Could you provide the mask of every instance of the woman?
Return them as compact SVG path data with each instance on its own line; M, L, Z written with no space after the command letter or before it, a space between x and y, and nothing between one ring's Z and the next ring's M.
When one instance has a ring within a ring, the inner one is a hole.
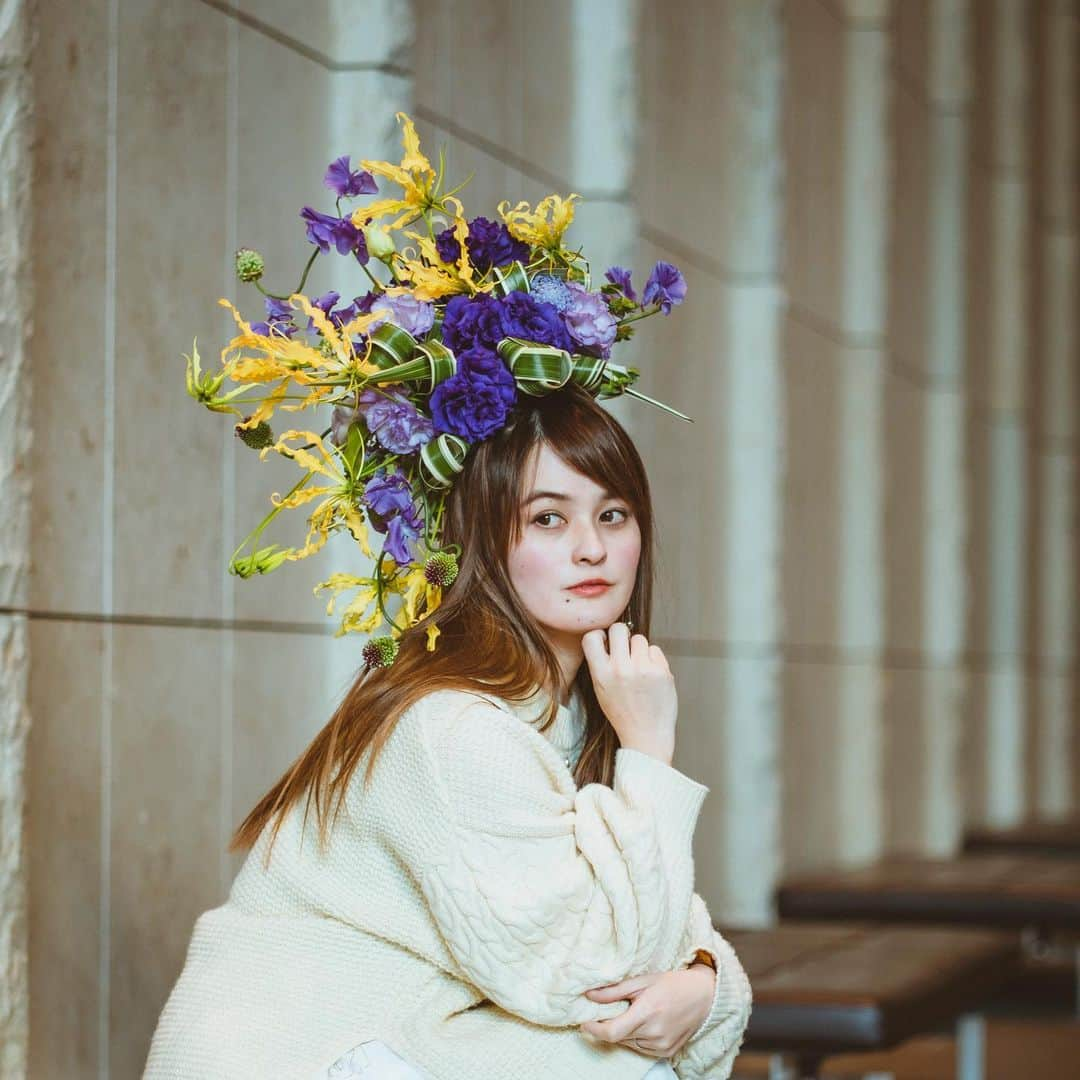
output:
M440 629L437 651L426 650L426 619L403 636L394 665L363 672L319 735L241 824L231 846L252 848L224 904L197 919L185 966L159 1019L145 1077L399 1077L411 1080L728 1077L750 1012L750 988L742 968L693 889L692 834L707 789L672 767L677 703L673 678L661 649L629 628L649 626L654 527L644 466L626 432L589 394L573 385L528 404L503 430L473 447L447 501L445 536L465 551L458 578L431 617ZM596 578L606 586L574 588Z

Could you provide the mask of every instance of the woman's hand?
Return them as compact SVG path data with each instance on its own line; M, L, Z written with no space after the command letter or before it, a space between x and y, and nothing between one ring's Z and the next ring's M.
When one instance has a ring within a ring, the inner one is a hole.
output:
M582 646L599 704L618 736L621 746L638 750L671 765L675 744L675 731L678 705L674 679L663 651L641 634L631 636L626 623L616 622L606 632L598 628L589 631L582 636Z
M650 1057L667 1058L679 1051L704 1021L710 1010L715 990L716 973L707 965L696 964L673 971L639 975L605 987L591 989L584 994L591 1002L606 1003L627 999L632 1003L626 1011L609 1019L583 1022L579 1028L602 1041L623 1044Z

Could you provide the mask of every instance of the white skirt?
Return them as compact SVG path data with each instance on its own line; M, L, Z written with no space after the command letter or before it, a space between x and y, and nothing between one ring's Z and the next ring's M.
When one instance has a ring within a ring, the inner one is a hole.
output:
M311 1080L345 1080L357 1077L367 1080L430 1080L424 1073L394 1052L389 1046L380 1040L368 1040L356 1046ZM643 1076L641 1080L677 1080L677 1075L665 1058L656 1061Z

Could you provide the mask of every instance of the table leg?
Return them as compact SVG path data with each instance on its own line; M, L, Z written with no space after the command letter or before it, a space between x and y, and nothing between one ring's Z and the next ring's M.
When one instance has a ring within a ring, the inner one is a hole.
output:
M969 1014L960 1017L957 1022L956 1031L956 1080L984 1080L986 1051L985 1018L978 1014Z
M777 1053L769 1055L769 1069L768 1076L769 1080L789 1080L790 1074L789 1067L785 1055Z
M1074 966L1075 988L1075 1009L1076 1017L1080 1020L1080 943L1074 948Z

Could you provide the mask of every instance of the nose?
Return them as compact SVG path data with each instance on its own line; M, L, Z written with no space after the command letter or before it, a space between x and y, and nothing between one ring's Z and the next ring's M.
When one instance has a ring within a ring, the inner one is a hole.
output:
M606 556L606 550L602 534L594 521L580 524L575 535L574 552L575 561L585 561L591 564L602 561Z

